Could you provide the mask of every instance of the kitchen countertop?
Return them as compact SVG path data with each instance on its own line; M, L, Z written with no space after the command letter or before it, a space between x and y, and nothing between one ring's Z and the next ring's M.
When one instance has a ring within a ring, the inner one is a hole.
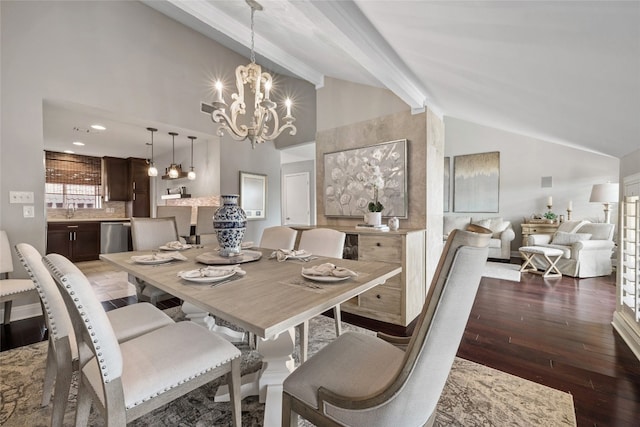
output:
M131 218L125 217L127 218L107 218L101 217L103 218L69 218L71 219L63 218L57 218L47 219L47 223L65 223L88 222L129 222Z

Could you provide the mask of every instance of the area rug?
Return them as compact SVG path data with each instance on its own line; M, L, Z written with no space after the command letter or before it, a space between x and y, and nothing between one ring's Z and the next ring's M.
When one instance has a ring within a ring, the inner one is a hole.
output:
M537 384L457 357L438 405L435 426L576 426L572 395ZM39 405L45 364L47 345L43 342L0 353L0 424L7 427L48 426L50 422L51 405L42 409ZM133 426L230 426L230 411L228 403L214 403L213 397L222 380L218 380L204 386L128 424ZM333 319L319 316L311 320L309 351L311 355L335 338ZM262 425L264 407L254 396L242 400L242 426L256 427ZM243 354L242 373L257 371L260 366L259 354L240 344ZM65 416L65 425L73 425L76 397L72 391ZM89 426L103 426L104 422L98 413L92 410ZM344 323L344 331L372 332ZM306 421L300 420L299 426L312 426Z
M511 281L520 282L520 265L505 263L488 261L485 266L483 277L486 277Z

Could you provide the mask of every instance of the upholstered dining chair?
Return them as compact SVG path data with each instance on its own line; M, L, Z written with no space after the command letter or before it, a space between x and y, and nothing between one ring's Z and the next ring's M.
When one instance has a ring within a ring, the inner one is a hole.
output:
M107 316L92 290L86 277L73 271L71 261L58 254L50 254L44 257L44 263L56 281L70 315L75 335L81 349L87 348L91 351L80 351L80 373L76 419L76 426L86 426L92 404L103 414L107 426L126 424L225 374L229 386L233 426L240 426L240 350L221 337L192 322L179 322L168 325L122 343L119 343Z
M16 249L19 259L31 278L32 283L39 294L48 331L48 350L41 406L47 406L51 399L52 390L54 397L51 426L62 426L72 378L72 371L78 367L78 350L69 315L57 285L42 261L42 255L32 246L25 243L18 243ZM113 328L117 341L123 342L164 326L174 323L172 319L160 310L148 303L139 303L108 311L107 317ZM83 275L75 265L71 264L66 268L78 275Z
M220 207L214 206L198 206L197 210L196 231L196 235L199 239L199 243L203 245L217 244L217 235L213 226L213 217L216 211Z
M298 249L306 251L318 256L323 256L342 259L346 234L343 232L327 228L318 228L316 229L304 230L301 234L300 241L298 245ZM298 327L300 337L301 361L304 362L307 360L308 348L308 335L309 325L307 320ZM340 336L342 332L340 304L333 308L336 336Z
M435 422L436 406L450 371L472 307L487 257L491 230L473 225L473 231L454 230L449 236L440 260L420 316L411 337L394 337L379 333L377 337L350 332L343 334L304 363L283 382L283 426L297 425L297 414L318 425L383 426L395 425L430 426Z
M132 246L134 251L158 250L159 247L169 242L179 240L178 232L175 217L152 218L134 217L131 220L131 228ZM138 301L147 301L154 305L163 300L173 298L173 295L165 292L156 287L134 277L130 276L129 280L135 284Z
M11 254L11 250L8 237L5 230L0 230L0 277L0 303L4 303L4 314L3 321L5 325L10 324L11 316L12 303L14 299L30 294L35 292L35 287L30 279L10 278L9 273L13 272L13 259Z
M157 206L156 217L159 218L166 218L173 217L175 218L178 234L184 243L190 243L191 230L192 208L191 206L170 206L163 205Z
M262 248L273 249L287 249L291 250L294 249L297 235L297 231L289 227L283 226L275 226L266 228L263 230L259 246Z

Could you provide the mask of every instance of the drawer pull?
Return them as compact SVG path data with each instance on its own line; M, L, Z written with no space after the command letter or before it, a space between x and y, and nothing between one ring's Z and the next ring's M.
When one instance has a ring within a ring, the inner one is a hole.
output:
M381 299L381 295L380 294L376 294L376 298L379 299Z
M377 241L376 246L380 247L381 245L382 244L378 242Z

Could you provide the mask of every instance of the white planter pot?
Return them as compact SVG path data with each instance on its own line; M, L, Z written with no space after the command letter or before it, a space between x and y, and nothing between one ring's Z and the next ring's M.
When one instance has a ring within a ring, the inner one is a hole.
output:
M381 212L369 212L365 214L365 222L370 225L381 225Z

